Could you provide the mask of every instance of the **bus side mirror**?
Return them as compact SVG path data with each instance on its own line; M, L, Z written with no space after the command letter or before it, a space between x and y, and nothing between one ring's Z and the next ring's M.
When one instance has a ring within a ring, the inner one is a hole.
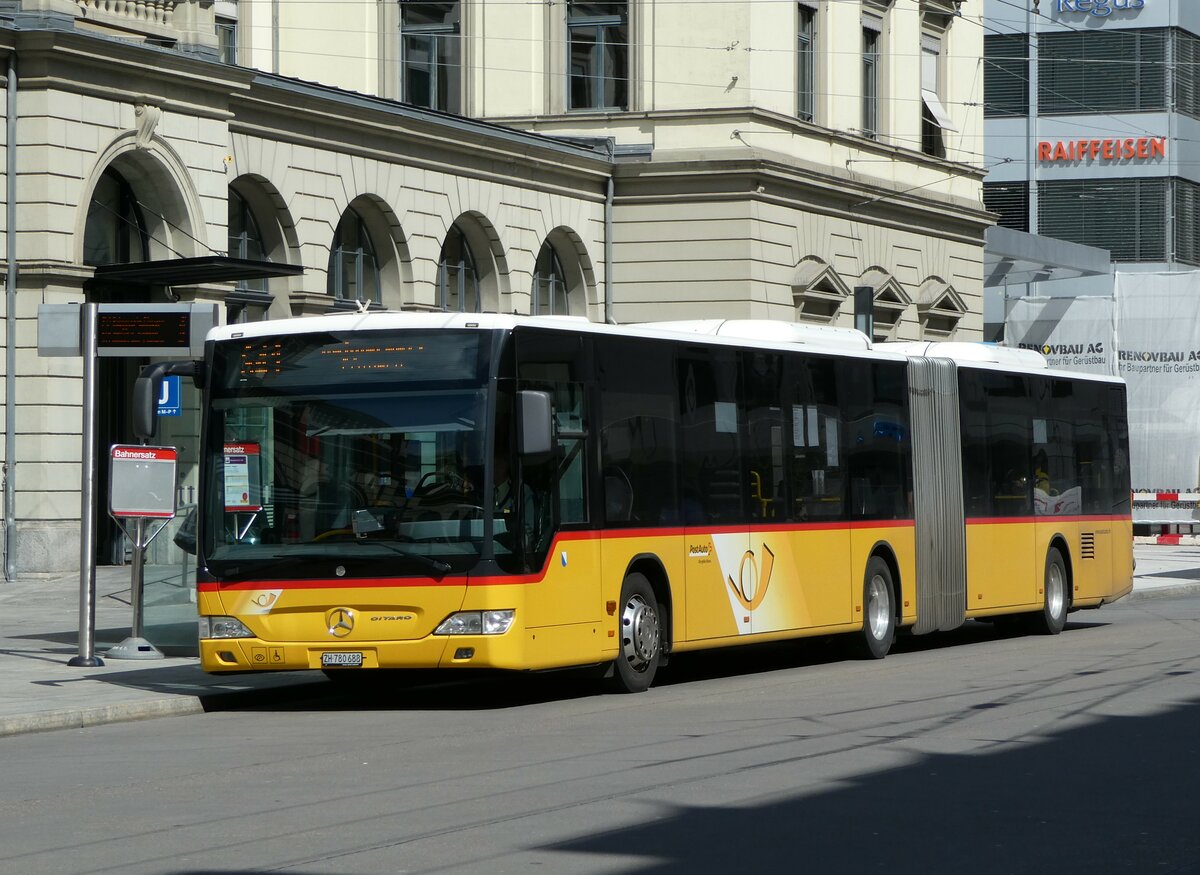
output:
M150 440L155 433L160 383L163 377L168 375L189 376L202 388L204 371L202 363L191 361L184 362L160 362L151 364L145 367L135 381L132 396L132 426L134 434L139 440Z
M551 397L548 392L523 390L516 394L516 411L518 430L518 450L523 457L548 455L553 450L553 421Z
M147 440L152 438L156 429L158 389L157 384L162 375L149 375L144 370L142 374L136 378L133 389L132 400L132 426L134 434L138 439Z

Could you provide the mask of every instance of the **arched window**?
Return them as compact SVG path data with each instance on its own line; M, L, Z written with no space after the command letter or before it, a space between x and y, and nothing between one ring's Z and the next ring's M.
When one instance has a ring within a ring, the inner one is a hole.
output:
M110 168L105 170L93 192L86 222L84 241L84 263L91 266L148 261L149 239L146 221L132 189L126 179L116 170Z
M236 258L263 261L268 260L266 256L261 232L250 208L245 199L232 189L229 191L228 210L228 253L231 258ZM239 290L266 291L266 279L255 280L240 280L237 287Z
M533 288L532 315L570 315L567 283L564 270L560 260L552 245L547 242L542 245L535 268Z
M366 226L359 214L351 209L345 213L336 231L331 252L328 276L328 290L338 300L381 303L380 280L378 261Z
M456 224L449 231L439 259L438 282L439 304L443 310L466 312L479 312L481 308L478 275L475 261L465 236Z

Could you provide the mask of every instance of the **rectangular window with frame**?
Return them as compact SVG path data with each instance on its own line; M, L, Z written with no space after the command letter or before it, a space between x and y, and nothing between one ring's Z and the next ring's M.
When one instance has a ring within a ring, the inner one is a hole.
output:
M1029 232L1029 185L1027 181L1016 181L1012 182L984 182L983 187L984 206L990 211L998 214L999 218L997 224L1002 227L1025 232Z
M402 100L416 106L453 113L461 113L462 54L461 47L461 11L459 2L411 2L404 0L401 6Z
M626 110L629 106L629 59L630 55L628 2L581 2L569 0L567 13L568 43L568 110Z
M1109 250L1114 262L1163 262L1168 258L1166 228L1170 181L1165 178L1145 178L1070 180L1040 182L1038 186L1038 233L1048 236Z
M1042 35L1039 44L1039 114L1046 115L1150 111L1167 109L1167 48L1169 31L1165 29L1072 32Z
M1200 37L1186 31L1174 29L1171 48L1173 55L1169 66L1172 72L1174 110L1185 114L1200 118Z
M1200 186L1190 180L1176 177L1172 182L1172 192L1174 227L1174 251L1172 260L1192 265L1200 265Z
M984 36L984 71L985 117L1023 117L1029 113L1028 61L1029 53L1029 37L1025 34L994 34Z
M922 152L938 157L945 157L946 153L943 133L956 129L941 98L943 72L941 36L925 34L921 39Z
M862 52L862 134L873 139L878 138L879 112L879 95L880 77L879 73L880 55L880 32L873 27L865 26L862 32L863 37Z
M235 66L238 62L238 9L236 0L218 0L213 5L218 46L218 55L221 62Z
M797 117L802 120L811 122L815 119L816 45L816 24L817 10L805 3L799 3L798 8L797 31Z

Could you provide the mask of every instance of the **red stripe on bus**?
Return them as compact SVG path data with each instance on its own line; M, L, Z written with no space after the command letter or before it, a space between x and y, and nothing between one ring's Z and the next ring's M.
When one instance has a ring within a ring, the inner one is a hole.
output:
M199 592L242 591L261 589L297 590L363 588L518 585L537 584L545 578L557 546L568 542L604 539L627 539L647 537L678 537L702 535L708 536L725 534L817 531L843 529L894 528L913 527L915 521L908 519L846 522L777 524L688 529L683 527L572 531L559 532L549 550L546 563L538 573L525 574L477 576L461 575L439 579L430 577L328 579L324 578L273 580L268 579L231 582L200 582L197 587Z

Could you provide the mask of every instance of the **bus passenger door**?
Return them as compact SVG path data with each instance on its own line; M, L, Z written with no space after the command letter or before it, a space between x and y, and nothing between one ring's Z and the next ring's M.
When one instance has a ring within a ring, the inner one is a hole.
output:
M600 620L601 610L598 539L582 536L590 521L589 472L590 418L588 407L588 372L584 340L577 335L528 329L517 332L517 389L547 392L551 396L556 436L556 451L544 460L522 460L517 514L513 514L528 572L539 580L530 585L526 610L530 628L590 623Z
M762 598L758 582L759 564L751 551L746 509L750 491L744 459L744 415L738 402L739 362L735 350L682 350L676 358L676 377L678 384L682 497L681 501L686 547L685 571L688 638L693 640L729 637L754 632L753 615Z

